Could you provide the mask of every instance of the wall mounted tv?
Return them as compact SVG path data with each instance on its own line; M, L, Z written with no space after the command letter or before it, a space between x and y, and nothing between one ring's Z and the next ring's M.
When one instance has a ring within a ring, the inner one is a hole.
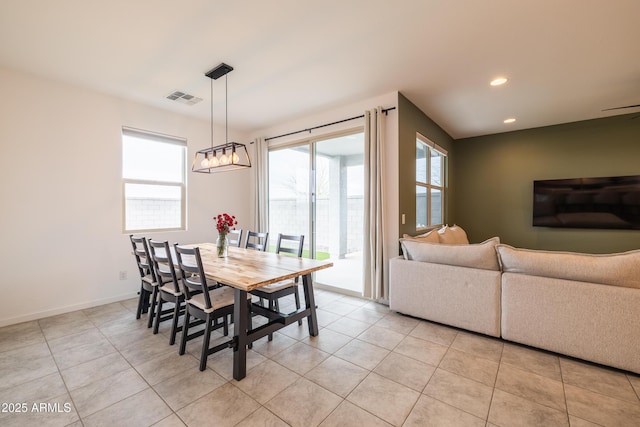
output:
M640 230L640 175L630 176L541 180L534 181L533 220L533 226L573 228L624 229Z

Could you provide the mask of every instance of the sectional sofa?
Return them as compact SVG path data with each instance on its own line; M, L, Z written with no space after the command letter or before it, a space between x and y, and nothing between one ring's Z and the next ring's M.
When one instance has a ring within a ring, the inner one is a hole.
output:
M390 259L390 310L457 327L633 372L640 373L640 250L616 254L600 255L521 249L499 243L498 237L478 244L450 244L401 239L403 256Z

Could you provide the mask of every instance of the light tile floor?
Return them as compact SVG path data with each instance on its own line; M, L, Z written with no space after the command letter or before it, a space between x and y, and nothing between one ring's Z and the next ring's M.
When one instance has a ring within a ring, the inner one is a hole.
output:
M0 426L148 426L389 426L640 426L640 376L580 361L390 312L385 306L323 290L316 291L320 329L319 337L309 337L306 322L301 326L294 324L276 333L272 342L262 338L249 353L247 378L239 382L232 379L232 355L229 349L210 357L206 371L198 371L199 340L190 342L185 356L177 356L177 346L168 346L168 322L162 325L160 334L153 336L144 319L135 320L135 299L30 322L0 328Z

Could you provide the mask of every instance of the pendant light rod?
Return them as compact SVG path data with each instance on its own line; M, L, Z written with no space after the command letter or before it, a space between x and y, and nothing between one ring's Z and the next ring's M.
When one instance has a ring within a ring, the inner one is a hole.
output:
M226 74L225 75L225 143L228 143L228 92L228 78Z
M205 75L211 79L211 147L213 147L213 131L214 133L213 124L213 106L214 102L213 97L213 80L216 80L221 77L225 75L225 143L228 143L228 81L227 74L233 70L233 67L225 63L221 63L221 64L207 72Z
M214 102L214 96L213 79L211 79L210 82L210 96L211 102L210 100L211 105L210 112L210 139L211 146L213 149L214 135L214 124L213 126L214 120L213 108Z

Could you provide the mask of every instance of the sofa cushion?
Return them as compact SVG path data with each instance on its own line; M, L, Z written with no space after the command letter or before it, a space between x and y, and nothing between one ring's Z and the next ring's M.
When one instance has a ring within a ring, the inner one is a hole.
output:
M439 229L438 232L439 242L446 244L470 244L468 239L465 231L461 227L454 225L450 227L446 225Z
M508 245L501 244L496 246L503 272L507 272L554 278L635 288L640 288L640 250L610 254L588 254L569 252L534 250L515 248Z
M499 271L499 266L495 248L499 242L499 238L495 237L478 244L469 244L465 245L457 244L439 244L420 242L409 239L400 239L402 246L405 259L432 263Z

